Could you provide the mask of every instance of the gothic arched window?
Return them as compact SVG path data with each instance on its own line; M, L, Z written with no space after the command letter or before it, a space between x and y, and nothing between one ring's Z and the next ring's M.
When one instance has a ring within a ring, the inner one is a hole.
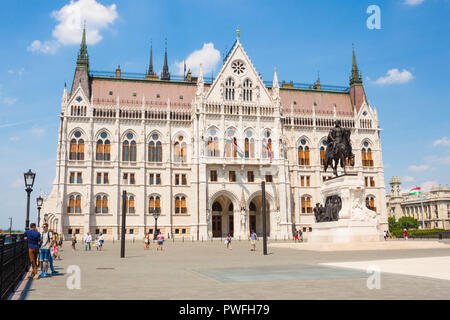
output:
M70 146L69 160L84 160L84 141L81 137L81 132L79 131L75 131L73 135L74 137L71 139Z
M128 133L126 137L126 140L124 140L123 145L122 154L123 152L122 160L125 161L136 161L136 143L133 139L134 137L132 133Z
M211 128L208 132L209 135L207 143L208 145L207 151L207 155L210 157L218 157L220 156L219 147L219 141L218 139L216 130L213 128Z
M174 144L174 162L180 162L185 163L187 160L187 147L186 142L182 141L184 140L183 136L179 136L177 141Z
M309 166L310 164L310 150L308 145L307 147L307 143L305 139L301 139L300 144L298 148L298 164L302 166Z
M243 84L243 100L246 101L252 101L252 83L250 79L246 79Z
M105 195L98 195L97 194L96 199L95 213L100 213L107 214L109 210L108 209L108 197Z
M162 162L162 145L160 141L159 140L159 135L155 133L152 136L148 146L148 161L151 162Z
M366 207L371 210L376 212L376 209L374 201L374 197L372 196L367 196L366 199Z
M99 139L97 140L96 153L96 160L100 160L109 161L110 159L110 149L111 151L110 145L111 147L110 142L107 138L107 134L106 132L102 132Z
M234 100L235 96L234 80L232 78L228 78L225 83L225 100Z
M305 214L308 213L312 213L311 198L309 195L306 195L301 197L301 213Z
M149 197L149 212L150 214L157 213L161 213L160 200L160 196L156 195L153 195Z
M274 153L272 147L271 131L268 129L264 131L264 135L262 141L262 153L261 155L263 159L269 158L273 158L274 157ZM270 150L271 157L269 157L269 152Z

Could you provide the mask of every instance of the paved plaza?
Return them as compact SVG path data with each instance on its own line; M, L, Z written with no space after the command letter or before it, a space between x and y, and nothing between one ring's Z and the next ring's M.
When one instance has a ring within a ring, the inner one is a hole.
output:
M65 243L61 261L55 260L55 267L62 274L29 282L22 295L24 299L246 299L450 299L450 282L448 277L450 264L450 245L434 242L438 248L406 249L350 250L318 251L301 249L302 244L298 244L296 249L283 247L292 245L278 242L268 246L270 255L262 256L262 241L257 241L257 252L251 252L249 241L232 241L233 249L228 251L222 241L206 242L173 242L168 240L163 252L157 252L153 243L150 250L144 251L142 242L127 242L126 258L120 259L120 243L106 242L104 251L82 251L80 244L77 251L71 252L69 241ZM69 290L66 284L71 274L65 273L69 265L78 265L81 271L81 288ZM380 289L368 289L367 280L372 275L366 272L369 265L377 265L381 268ZM426 245L417 244L417 248Z

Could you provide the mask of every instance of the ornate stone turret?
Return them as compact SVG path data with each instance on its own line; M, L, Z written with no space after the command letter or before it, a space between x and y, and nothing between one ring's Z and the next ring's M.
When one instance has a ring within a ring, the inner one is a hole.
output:
M79 51L77 58L76 70L75 71L74 78L72 83L71 94L72 95L78 87L80 85L86 97L90 98L89 70L89 59L87 51L86 38L86 29L84 26L83 30L82 39Z
M198 77L197 80L197 89L196 96L199 98L203 96L204 90L204 81L202 69L202 64L200 64Z
M362 85L362 77L357 65L354 47L353 47L352 66L352 72L350 78L350 86L357 85Z
M273 82L272 89L272 98L275 100L279 100L280 98L280 89L277 75L276 68L274 70Z
M314 84L313 88L316 90L320 90L321 89L320 76L318 72L318 77L315 83Z
M392 176L390 182L389 181L390 187L390 196L393 197L401 197L401 182L398 176Z
M170 75L167 60L167 42L166 40L165 51L164 64L160 79L163 80L170 80Z

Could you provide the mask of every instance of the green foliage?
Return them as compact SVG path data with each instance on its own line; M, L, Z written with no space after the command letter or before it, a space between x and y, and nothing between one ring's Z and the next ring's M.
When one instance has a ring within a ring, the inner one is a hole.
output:
M412 217L408 217L404 216L399 219L397 223L398 228L415 229L417 229L419 226L419 221L416 219Z
M399 228L397 223L396 220L395 216L390 216L392 217L388 217L388 220L389 230L394 230Z
M436 235L436 237L440 233L449 232L443 229L420 229L418 230L408 230L408 235L409 237L420 236L432 236ZM395 237L400 236L404 237L403 236L404 229L394 229L390 230L391 234Z

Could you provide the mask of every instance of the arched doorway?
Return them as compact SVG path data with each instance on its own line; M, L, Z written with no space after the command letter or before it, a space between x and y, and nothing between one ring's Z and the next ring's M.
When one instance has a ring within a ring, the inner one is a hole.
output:
M221 195L215 199L212 205L211 228L213 237L226 237L229 232L233 236L234 234L234 207L233 203L230 198L225 195Z
M249 207L249 221L248 228L249 226L248 232L251 232L252 229L256 232L258 236L262 236L263 234L262 206L262 195L257 195L250 200ZM270 205L268 200L266 197L266 226L267 236L270 237Z

